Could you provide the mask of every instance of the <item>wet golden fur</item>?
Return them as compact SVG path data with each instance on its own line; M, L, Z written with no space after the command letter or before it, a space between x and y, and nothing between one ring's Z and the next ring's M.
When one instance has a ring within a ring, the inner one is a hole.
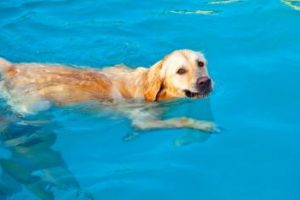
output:
M190 50L177 50L164 57L149 68L139 67L134 69L121 65L106 68L102 68L101 70L89 68L77 68L55 64L25 63L12 63L6 60L0 58L0 72L2 79L0 82L0 92L6 94L14 106L17 105L19 111L26 113L30 113L30 107L34 109L38 107L43 107L40 102L46 101L53 102L58 105L63 105L76 103L84 101L119 102L128 102L128 100L140 102L150 102L167 100L186 97L184 90L188 90L192 92L199 92L196 83L199 77L208 76L207 65L206 59L201 53ZM132 123L140 128L171 127L183 127L194 128L203 130L203 124L192 119L180 118L167 121L148 120L146 124L135 118ZM178 69L185 67L186 73L182 75L177 74ZM203 62L205 66L198 68L197 61ZM211 124L206 124L206 129L212 129ZM195 97L202 97L198 95Z
M120 65L100 70L92 69L83 69L53 64L23 63L10 63L4 60L0 61L0 67L2 64L2 72L4 83L8 90L18 90L23 93L29 93L37 95L44 99L50 100L59 104L65 104L74 103L91 100L104 101L113 101L121 99L135 99L148 101L163 100L184 97L181 90L173 85L168 78L173 78L162 73L165 61L176 54L180 54L185 57L190 69L191 73L186 74L186 80L188 85L193 85L195 81L195 60L189 60L189 55L193 51L181 50L172 53L149 68L144 68L140 67L135 69L128 68Z

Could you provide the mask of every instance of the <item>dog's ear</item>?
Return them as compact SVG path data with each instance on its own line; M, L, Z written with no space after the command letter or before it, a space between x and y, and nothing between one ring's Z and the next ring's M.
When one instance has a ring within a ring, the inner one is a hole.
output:
M161 72L163 63L162 59L161 61L159 61L150 68L146 75L145 89L144 92L144 99L149 102L152 102L157 100L158 93L159 93L163 86L163 79L161 76Z

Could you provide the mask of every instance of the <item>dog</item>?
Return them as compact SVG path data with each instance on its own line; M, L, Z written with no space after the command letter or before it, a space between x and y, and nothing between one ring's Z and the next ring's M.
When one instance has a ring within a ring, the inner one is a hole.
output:
M208 74L207 61L202 53L190 50L185 49L173 51L169 54L149 68L139 67L135 69L130 68L123 65L118 65L101 69L101 70L89 68L78 68L56 64L24 63L12 63L4 59L0 59L1 88L1 92L11 106L20 113L30 114L46 108L52 103L56 105L61 106L89 101L97 101L107 103L112 109L125 114L131 119L133 127L143 130L162 128L185 128L196 129L202 131L211 132L215 130L215 125L211 122L198 120L184 117L162 120L160 115L155 112L155 109L148 109L147 113L144 109L133 109L133 107L127 105L136 104L152 107L150 102L156 102L167 101L182 98L191 98L195 99L207 97L211 92L213 88L213 82Z

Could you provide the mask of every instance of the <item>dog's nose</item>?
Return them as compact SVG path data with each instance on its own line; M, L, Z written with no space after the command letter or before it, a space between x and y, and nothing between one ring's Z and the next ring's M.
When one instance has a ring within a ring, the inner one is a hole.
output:
M208 76L204 76L197 79L197 85L199 88L210 87L211 85L211 80Z

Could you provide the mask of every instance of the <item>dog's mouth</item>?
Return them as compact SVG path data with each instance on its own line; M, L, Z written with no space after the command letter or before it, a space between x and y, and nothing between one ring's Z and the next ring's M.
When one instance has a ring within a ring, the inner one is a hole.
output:
M184 90L185 96L189 98L203 98L208 96L212 90L213 89L206 89L208 90L204 90L200 92L193 92L189 90Z
M193 92L189 90L184 90L185 96L189 98L195 98L200 96L200 93L198 92Z

